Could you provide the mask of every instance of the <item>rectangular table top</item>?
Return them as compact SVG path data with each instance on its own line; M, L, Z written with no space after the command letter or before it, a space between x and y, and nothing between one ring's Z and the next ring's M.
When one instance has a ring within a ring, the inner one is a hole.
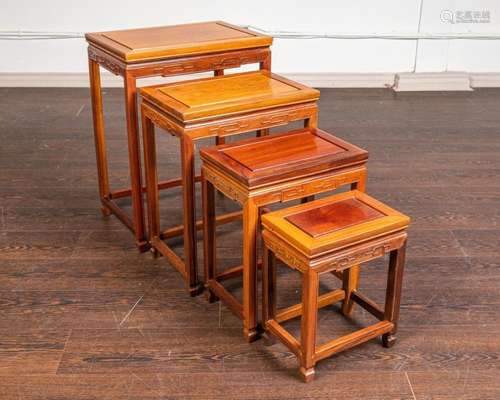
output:
M359 244L407 229L410 221L408 217L360 191L355 190L330 196L322 199L264 214L261 219L264 227L307 256L323 255L347 247Z
M282 106L316 101L319 97L319 91L267 71L254 71L173 83L142 88L140 92L142 96L158 108L177 119L184 122L216 117L220 118L244 112L249 112Z
M332 202L313 208L291 214L286 217L287 220L312 237L317 237L358 224L379 218L385 215L371 206L353 197L338 201Z
M356 146L318 129L305 128L298 130L254 139L250 139L224 145L201 149L200 154L203 162L212 165L224 174L228 175L249 189L270 185L274 185L294 179L336 171L340 169L346 169L365 163L368 157L368 152Z
M88 42L112 54L127 63L150 61L180 57L214 53L224 51L238 50L270 46L273 41L272 37L220 21L207 22L134 29L89 33L85 35Z

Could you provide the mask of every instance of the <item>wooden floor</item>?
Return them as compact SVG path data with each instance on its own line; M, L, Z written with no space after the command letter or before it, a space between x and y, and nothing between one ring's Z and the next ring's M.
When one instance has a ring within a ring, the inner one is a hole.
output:
M376 340L319 363L315 382L306 385L297 378L295 357L283 346L262 340L250 345L242 340L240 322L217 303L208 305L202 297L191 299L184 292L181 278L162 259L154 260L151 254L137 254L130 233L113 218L100 217L88 91L84 89L0 89L0 399L9 399L328 399L500 399L500 90L484 90L455 94L394 94L387 90L322 90L320 126L370 151L368 192L412 217L398 344L386 350ZM124 131L122 91L115 89L106 91L105 100L113 182L115 189L127 185L127 154ZM352 320L346 322L333 306L320 312L319 342L350 331L372 320L357 307ZM221 228L219 250L221 264L228 266L238 262L241 244L238 223ZM381 301L385 287L385 271L381 262L365 266L361 286L367 294ZM160 141L159 157L165 177L174 177L179 166L178 143L167 135ZM278 281L280 305L290 304L300 296L297 276L281 269ZM172 224L182 220L177 191L162 195L163 222ZM219 197L220 209L235 209L228 201ZM323 290L339 284L332 278L323 283ZM294 321L289 328L296 332L298 324Z

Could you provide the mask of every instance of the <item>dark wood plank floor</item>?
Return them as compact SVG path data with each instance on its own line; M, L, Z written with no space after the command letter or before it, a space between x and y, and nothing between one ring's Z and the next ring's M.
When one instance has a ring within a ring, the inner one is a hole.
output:
M0 89L0 399L307 399L500 399L500 90L478 90L472 93L398 94L383 90L322 90L320 126L370 150L368 192L413 217L403 295L399 341L393 349L383 349L376 340L319 363L316 382L306 385L297 379L295 358L281 345L259 341L250 345L242 341L240 323L224 307L185 295L180 277L162 259L154 260L150 254L137 254L130 234L113 218L103 219L99 212L88 90L82 89ZM124 138L122 91L107 89L105 97L112 180L116 189L127 184L127 153ZM320 312L319 342L369 322L371 317L357 308L352 321L344 321L332 306ZM237 262L242 249L237 224L222 227L219 248L221 262L227 266ZM385 273L382 262L375 262L363 270L362 289L377 299L383 299ZM163 176L175 176L179 166L176 141L164 134L159 151ZM282 270L279 277L279 302L286 305L299 298L299 283L295 275ZM178 191L162 195L162 222L170 225L181 220ZM220 210L235 208L220 197ZM338 284L333 278L323 283L324 289Z

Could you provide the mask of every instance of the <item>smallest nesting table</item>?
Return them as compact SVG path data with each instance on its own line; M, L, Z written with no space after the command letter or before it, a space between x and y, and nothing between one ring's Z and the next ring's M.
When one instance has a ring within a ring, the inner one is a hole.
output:
M264 248L263 263L263 320L266 330L276 336L299 358L300 372L305 381L310 381L314 376L314 367L317 361L381 335L384 346L389 347L394 344L399 310L407 233L409 218L359 191L353 191L262 215ZM317 309L341 300L345 303L354 301L377 318L380 322L316 347ZM361 263L383 256L386 252L390 254L385 310L355 289L351 288L348 270ZM302 303L280 310L276 310L276 282L275 257L302 274ZM319 296L319 275L334 271L343 273L343 288ZM300 341L279 324L301 314L301 326Z

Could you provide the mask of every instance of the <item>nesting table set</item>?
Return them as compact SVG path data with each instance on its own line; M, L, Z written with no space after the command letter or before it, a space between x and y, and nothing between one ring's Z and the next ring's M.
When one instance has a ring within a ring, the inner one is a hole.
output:
M250 342L260 337L263 331L281 340L299 359L301 375L306 382L313 379L315 362L380 335L386 348L395 342L402 282L408 218L365 194L368 152L317 128L319 91L271 73L271 37L219 21L193 24L87 34L90 78L99 187L103 215L116 215L134 234L139 250L163 255L183 276L189 295L195 296L205 291L209 302L220 300L242 320L244 338ZM109 185L100 79L100 66L124 78L131 188L112 191ZM341 312L350 317L355 302L381 321L325 344L316 345L317 309L342 301ZM216 225L241 219L243 223L243 264L218 272L216 253ZM381 307L358 290L360 264L387 254L390 258L385 307ZM159 182L158 177L155 126L180 139L181 177ZM276 307L276 259L302 274L302 302L279 311ZM159 190L182 187L183 225L161 230ZM180 75L213 71L213 77L163 84L137 89L136 80L143 77ZM215 212L215 190L241 205L242 211L217 216ZM340 288L322 295L318 293L319 275L332 272L342 283ZM204 260L204 279L199 281L197 270L196 231L203 228ZM217 145L199 150L202 161L201 176L195 173L196 141L213 137ZM225 288L224 281L242 275L242 303ZM301 316L301 332L299 340L283 327L283 322ZM303 128L269 135L269 128L285 125L294 121L303 121ZM183 236L184 254L181 258L167 245L166 239ZM203 219L196 220L196 182L202 182ZM224 70L246 64L259 64L258 71L225 74ZM137 92L139 92L145 179L143 181L138 121ZM132 218L116 204L116 199L130 196L132 201ZM257 131L256 137L225 144L225 137ZM257 286L260 267L262 271L262 315L259 322ZM315 195L332 191L348 184L350 191L315 200ZM299 200L300 204L270 212L269 205ZM147 230L144 203L144 192L147 205Z

